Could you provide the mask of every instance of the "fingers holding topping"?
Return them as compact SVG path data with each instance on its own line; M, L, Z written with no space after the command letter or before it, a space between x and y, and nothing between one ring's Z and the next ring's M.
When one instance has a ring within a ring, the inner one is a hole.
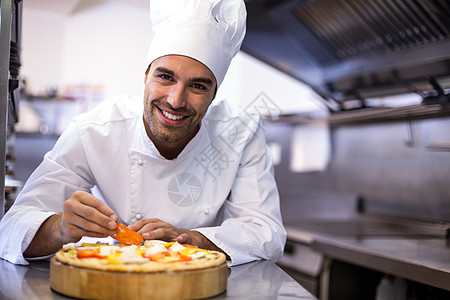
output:
M63 207L63 213L61 225L61 234L73 238L80 238L83 236L106 237L115 233L117 217L115 213L104 203L99 199L88 193L83 191L76 191L69 199L64 202Z

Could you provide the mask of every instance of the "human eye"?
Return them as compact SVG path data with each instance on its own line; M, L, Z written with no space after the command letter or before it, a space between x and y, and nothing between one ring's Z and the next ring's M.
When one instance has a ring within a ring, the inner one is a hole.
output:
M172 81L173 80L172 76L171 76L167 74L160 74L158 77L164 80Z
M195 89L200 90L205 90L207 89L205 85L199 83L195 83L193 85L192 83L192 87Z

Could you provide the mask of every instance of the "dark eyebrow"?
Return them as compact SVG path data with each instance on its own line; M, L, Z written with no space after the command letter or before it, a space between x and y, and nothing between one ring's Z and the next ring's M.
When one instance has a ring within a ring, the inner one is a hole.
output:
M212 86L213 84L212 80L210 78L200 77L190 78L191 83L192 82L196 82L203 83L207 85ZM169 75L173 77L176 77L174 72L171 70L167 69L163 67L157 67L155 70L155 72L164 73Z
M210 86L212 86L213 83L211 79L207 78L199 77L197 78L193 78L192 77L191 82L198 82L206 84Z
M154 70L156 71L154 72L165 73L174 77L175 75L176 74L172 71L163 67L158 67Z

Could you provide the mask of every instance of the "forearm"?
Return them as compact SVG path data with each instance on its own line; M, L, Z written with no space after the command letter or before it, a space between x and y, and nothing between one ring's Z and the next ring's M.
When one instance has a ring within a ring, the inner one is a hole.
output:
M62 215L60 214L55 214L50 217L44 221L36 233L33 239L28 247L24 252L24 257L34 257L43 256L55 253L57 251L62 247L63 243L61 237L60 230Z

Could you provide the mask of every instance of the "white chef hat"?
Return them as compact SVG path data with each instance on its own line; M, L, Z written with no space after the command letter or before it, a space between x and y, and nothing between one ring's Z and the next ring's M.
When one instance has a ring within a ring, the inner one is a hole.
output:
M199 61L208 67L216 78L218 87L222 82L232 59L239 50L245 35L246 21L246 10L243 0L150 0L150 18L153 28L153 38L148 52L147 61L147 66L156 59L163 56L172 54L188 56Z

